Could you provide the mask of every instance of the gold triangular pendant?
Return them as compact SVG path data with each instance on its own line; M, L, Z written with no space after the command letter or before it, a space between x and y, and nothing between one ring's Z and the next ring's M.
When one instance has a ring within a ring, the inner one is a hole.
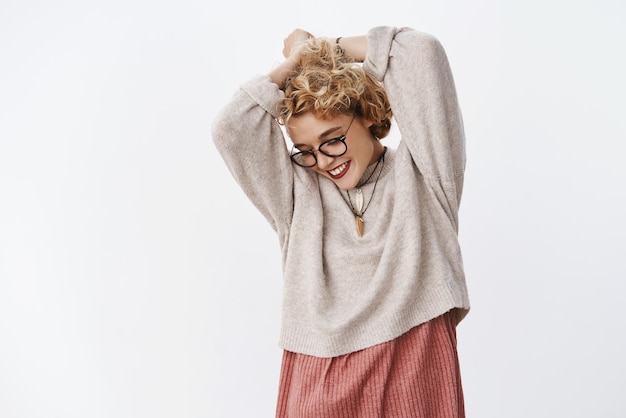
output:
M361 238L363 234L363 227L364 227L362 218L360 216L356 215L355 217L356 227L358 233Z

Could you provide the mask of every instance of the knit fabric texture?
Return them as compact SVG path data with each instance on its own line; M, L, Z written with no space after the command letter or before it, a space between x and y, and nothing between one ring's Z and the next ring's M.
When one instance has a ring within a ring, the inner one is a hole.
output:
M379 178L375 194L364 216L364 234L360 238L355 227L354 216L341 193L331 180L292 163L283 133L276 120L278 102L285 96L266 74L255 77L242 85L214 120L211 133L216 146L237 182L276 232L282 252L283 280L282 324L280 346L289 351L320 357L334 357L392 340L416 326L457 307L459 322L470 308L458 236L458 214L465 168L465 143L463 125L453 78L445 51L438 40L431 35L410 28L376 27L367 32L368 52L363 65L364 70L384 84L401 138L397 148L386 152L384 169ZM376 175L361 188L366 198L371 195Z

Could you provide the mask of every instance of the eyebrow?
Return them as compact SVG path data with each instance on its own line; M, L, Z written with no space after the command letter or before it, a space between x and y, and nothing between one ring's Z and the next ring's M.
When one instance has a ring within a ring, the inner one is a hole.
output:
M339 126L336 126L338 127L332 127L323 132L319 135L318 134L318 139L321 140L333 133L341 129L343 127ZM294 144L295 147L304 146L309 146L311 145L298 143L299 144Z

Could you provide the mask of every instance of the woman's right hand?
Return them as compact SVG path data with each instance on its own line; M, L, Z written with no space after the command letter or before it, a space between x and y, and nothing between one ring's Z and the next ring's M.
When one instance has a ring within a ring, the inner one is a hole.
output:
M274 83L278 85L282 89L286 80L287 76L293 67L299 50L306 41L315 37L310 33L301 29L295 29L283 40L283 55L286 59L280 64L272 69L268 74Z
M309 32L302 29L294 29L284 40L284 45L282 53L285 58L288 58L293 55L296 54L303 44L309 39L314 38L314 35Z

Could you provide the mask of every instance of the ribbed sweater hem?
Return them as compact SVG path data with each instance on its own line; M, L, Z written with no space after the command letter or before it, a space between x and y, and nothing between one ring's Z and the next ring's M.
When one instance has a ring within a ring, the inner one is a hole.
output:
M288 351L324 358L335 357L354 352L395 339L411 329L456 308L460 309L459 321L469 312L470 306L468 300L447 284L442 284L439 288L428 292L413 303L398 312L390 312L385 317L372 321L367 321L361 326L341 330L332 334L320 332L295 324L283 324L279 346Z

